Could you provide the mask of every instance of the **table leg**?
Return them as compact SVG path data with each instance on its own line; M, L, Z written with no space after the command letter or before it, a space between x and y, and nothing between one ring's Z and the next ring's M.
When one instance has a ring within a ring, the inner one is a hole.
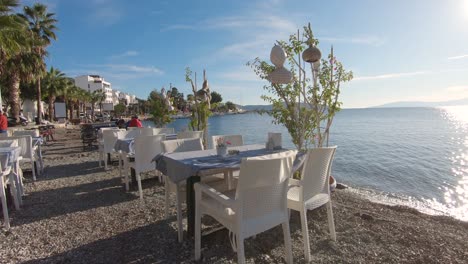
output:
M200 176L192 176L187 179L186 184L186 192L187 214L187 221L188 225L187 230L188 237L192 237L194 236L195 218L195 197L194 184L200 181Z

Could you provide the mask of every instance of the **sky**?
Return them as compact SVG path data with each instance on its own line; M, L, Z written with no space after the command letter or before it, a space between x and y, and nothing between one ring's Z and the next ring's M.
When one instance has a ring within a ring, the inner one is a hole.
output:
M228 100L241 105L254 104L268 104L259 97L267 92L263 89L265 81L260 80L246 64L257 57L268 61L271 49L277 40L287 40L289 36L310 22L315 36L320 42L319 47L325 56L333 45L336 58L341 61L347 70L354 71L354 80L342 84L340 98L345 108L370 107L397 101L444 101L468 97L468 0L389 0L385 1L365 0L342 1L336 0L248 0L227 1L219 0L193 1L172 0L168 1L136 0L48 0L40 1L22 0L22 4L30 5L36 2L45 3L58 19L57 39L48 49L47 65L60 69L71 77L89 74L99 74L111 83L113 88L146 99L152 90L174 86L185 95L191 93L191 85L185 81L185 68L189 67L198 74L198 85L201 86L202 73L205 68L211 91L221 93L224 102Z

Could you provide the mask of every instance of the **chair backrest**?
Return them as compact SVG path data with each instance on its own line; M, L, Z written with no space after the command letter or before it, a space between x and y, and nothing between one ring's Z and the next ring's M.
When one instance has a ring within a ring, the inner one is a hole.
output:
M174 128L171 128L167 127L165 128L153 128L155 132L153 133L158 134L175 134L175 132Z
M103 132L103 136L104 152L107 153L112 153L114 150L115 142L116 142L118 138L120 138L123 132L125 132L125 130L116 130L112 129L114 130L104 130Z
M34 129L32 130L16 130L13 132L13 136L29 135L33 137L39 137L40 134L38 129Z
M182 131L177 134L177 139L181 139L198 138L203 139L203 131Z
M325 194L329 194L330 190L329 185L329 179L334 155L336 150L336 146L332 146L334 147L316 148L307 150L307 155L305 161L303 165L302 174L303 189L302 196L301 200L306 201L318 194L324 193Z
M175 152L194 151L199 150L203 150L203 146L202 141L200 138L196 138L192 139L184 139L168 140L162 141L163 152L169 152L167 153Z
M257 233L267 230L288 218L287 203L287 195L289 180L292 173L293 162L297 151L292 150L284 152L250 158L246 158L241 161L240 171L238 185L236 191L237 208L236 213L239 221L252 226L242 228L245 235L249 235L249 232Z
M98 134L98 139L101 140L102 140L103 136L103 131L110 130L119 130L119 127L103 127L99 129Z
M144 128L140 128L141 134L139 135L143 136L147 136L158 135L157 130L156 132L154 128L146 127L142 127Z
M17 147L18 145L18 140L16 139L0 138L0 147Z
M227 146L233 146L233 147L237 146L241 146L244 145L243 139L242 135L215 135L213 136L212 137L212 148L216 148L215 147L217 143L216 142L219 138L223 138L225 142L228 141L230 142L230 145Z
M134 138L132 139L136 138L141 135L141 129L133 129L131 130L121 130L121 132L119 138L125 138L127 139Z
M161 142L165 140L165 135L155 135L147 136L141 135L135 139L134 143L135 155L135 168L137 172L144 172L151 171L155 170L155 165L152 161L155 156L163 152L163 148Z
M19 155L20 156L26 159L33 159L34 155L34 153L32 145L32 137L29 135L23 135L21 136L14 136L6 138L8 140L15 140L15 138L18 142L18 146L21 147L21 151Z

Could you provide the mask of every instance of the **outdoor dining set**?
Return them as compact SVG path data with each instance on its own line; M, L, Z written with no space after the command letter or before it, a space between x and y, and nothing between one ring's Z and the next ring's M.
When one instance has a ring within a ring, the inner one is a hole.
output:
M117 154L119 158L119 173L128 192L131 173L135 176L140 200L144 201L140 173L155 171L159 179L165 185L165 214L169 218L170 198L171 193L175 193L176 202L178 241L183 242L182 202L186 201L187 236L195 239L195 260L201 259L201 221L203 215L210 215L229 230L229 238L232 248L237 254L239 264L245 262L244 247L244 239L268 230L278 225L282 225L286 250L286 262L292 263L291 237L289 228L290 210L298 211L300 215L306 262L311 260L307 221L307 211L326 205L328 216L328 224L331 238L336 241L336 236L330 195L329 180L331 168L336 147L316 148L299 153L295 150L289 150L281 147L281 134L269 132L267 144L245 144L242 135L216 135L211 137L211 148L205 148L203 142L204 136L202 131L186 131L177 133L171 128L131 128L127 130L115 128L101 128L99 139L100 162L107 170L110 154Z
M32 173L33 180L35 181L37 175L41 175L43 172L43 163L41 145L45 143L43 136L39 129L25 130L18 130L10 130L6 133L0 134L0 196L5 226L8 231L10 227L7 199L7 195L6 190L9 185L12 199L16 210L20 210L22 203L22 196L24 196L23 179L23 171L19 164L25 162L30 164Z

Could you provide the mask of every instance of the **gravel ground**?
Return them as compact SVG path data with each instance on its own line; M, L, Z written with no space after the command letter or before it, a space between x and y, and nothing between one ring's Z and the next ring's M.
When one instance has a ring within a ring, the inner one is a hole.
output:
M21 211L10 210L12 229L0 231L0 263L193 263L193 241L187 239L182 243L177 242L175 207L171 211L172 218L164 219L164 187L153 176L143 181L144 203L139 202L137 188L125 192L115 164L107 171L98 167L98 150L83 150L77 129L56 129L56 141L44 146L45 174L34 183L26 171L26 194ZM347 190L337 190L332 196L337 235L337 243L330 240L328 231L325 207L307 213L313 262L317 263L468 263L468 223L446 217L425 215L407 207L374 204ZM284 263L284 247L281 227L278 227L245 241L247 261L251 263ZM202 238L202 263L225 263L236 262L236 254L231 250L226 229ZM299 264L304 262L302 239L298 212L293 212L290 221L294 261ZM217 227L216 221L206 217L203 221L206 229Z

